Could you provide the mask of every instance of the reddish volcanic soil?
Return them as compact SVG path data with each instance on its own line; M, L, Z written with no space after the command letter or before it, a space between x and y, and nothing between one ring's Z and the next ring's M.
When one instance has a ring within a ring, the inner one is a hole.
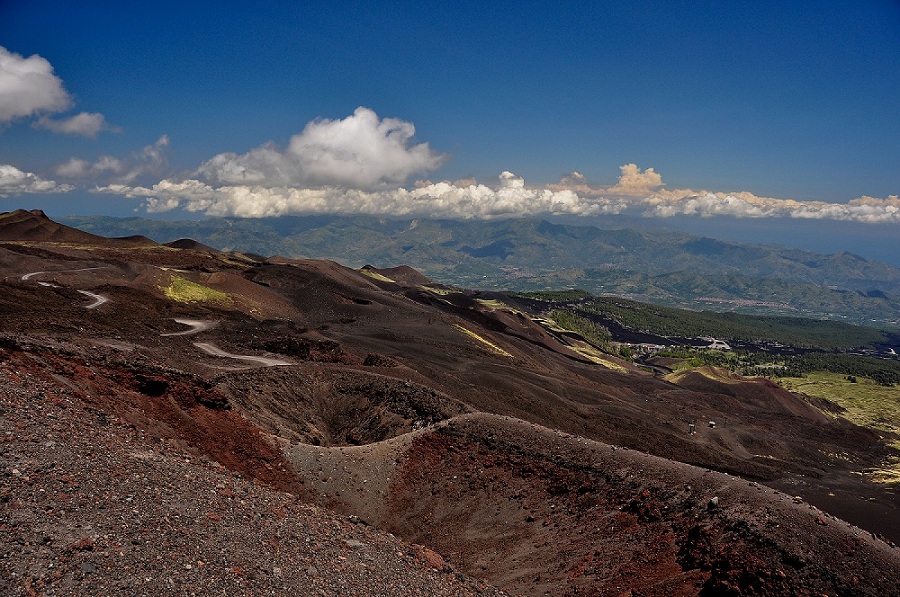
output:
M350 270L332 262L257 258L180 241L169 245L92 238L28 211L0 215L0 406L3 414L0 587L9 594L293 592L299 594L475 594L500 590L531 595L900 594L900 554L890 541L900 539L897 497L854 472L879 465L890 453L883 437L824 412L831 407L761 380L747 380L713 369L664 380L608 356L618 369L596 364L574 351L570 340L540 327L528 314L485 301L476 293L435 286L411 268ZM163 292L177 277L207 289L194 297ZM97 307L81 290L109 299Z

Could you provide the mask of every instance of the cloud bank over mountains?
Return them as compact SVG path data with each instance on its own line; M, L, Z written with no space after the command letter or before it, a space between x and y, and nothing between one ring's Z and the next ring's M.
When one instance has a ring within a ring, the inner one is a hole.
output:
M570 175L558 184L534 187L526 185L524 179L505 170L494 187L469 181L417 182L413 188L370 190L329 185L306 187L250 185L213 185L199 179L165 180L148 187L123 185L100 187L95 191L143 199L148 212L162 212L178 208L214 216L267 217L291 214L360 213L375 215L424 216L471 219L490 219L547 215L568 215L585 216L638 212L647 217L668 217L679 215L710 217L826 219L870 223L900 223L900 199L895 194L886 198L861 197L845 203L835 203L762 197L746 192L729 193L707 191L655 189L642 195L624 176L612 188L592 187L584 183L569 185L576 180ZM622 169L636 169L635 164L627 164Z
M91 161L74 156L53 170L60 184L9 165L0 166L0 196L30 193L61 193L87 187L93 192L141 200L148 213L181 209L213 216L270 217L291 214L357 213L383 215L487 219L549 215L587 216L629 213L653 217L690 216L711 217L824 219L873 223L900 223L900 198L895 194L882 199L864 196L842 203L761 197L751 193L666 188L661 174L650 168L642 169L632 162L621 166L617 182L611 185L592 184L585 176L575 171L554 184L528 185L522 177L504 170L493 185L471 180L407 183L412 178L434 172L448 157L416 139L414 124L397 118L381 118L371 109L360 107L344 119L316 119L291 138L283 149L270 141L246 153L220 153L202 163L196 170L181 176L165 176L168 136L124 158L105 155ZM42 114L33 125L56 132L93 135L108 127L101 113L83 113L67 119L50 120L45 113L66 109L72 102L49 63L39 56L24 58L0 49L0 122Z
M900 222L900 200L896 195L885 198L861 197L844 204L763 197L747 192L720 192L685 189L667 190L661 175L652 168L641 169L634 163L621 166L618 181L612 186L593 185L578 171L564 176L559 183L529 187L523 178L509 171L502 172L496 184L489 185L470 180L451 182L417 181L410 189L402 186L410 177L436 169L446 158L423 143L413 143L415 129L411 123L391 118L380 119L374 112L362 106L344 120L313 120L281 150L271 142L244 154L222 153L203 163L189 178L163 180L149 186L113 184L96 188L95 192L142 199L148 212L160 212L179 209L216 216L269 217L291 214L353 213L384 215L487 219L548 215L587 216L636 212L648 217L676 216L827 219L875 223Z
M523 179L504 171L498 188L480 184L460 185L448 182L420 183L411 189L399 188L377 191L326 186L318 188L271 187L238 185L214 187L195 179L177 182L165 180L150 187L133 187L125 185L110 185L96 191L143 199L149 212L160 212L178 208L215 216L268 217L291 214L356 213L376 215L407 215L486 219L548 214L596 215L603 213L618 213L626 206L617 204L615 210L595 201L585 202L574 192L525 187Z

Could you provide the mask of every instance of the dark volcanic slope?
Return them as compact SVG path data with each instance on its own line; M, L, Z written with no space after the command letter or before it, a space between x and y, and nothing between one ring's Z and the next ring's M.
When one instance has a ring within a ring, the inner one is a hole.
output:
M858 502L858 522L880 520L871 530L900 537L895 497L854 472L879 464L888 453L883 439L767 382L744 380L710 369L664 381L606 355L585 353L573 337L555 336L518 311L474 293L432 286L406 268L354 271L327 261L271 259L264 263L201 249L90 247L31 241L0 246L0 314L4 419L28 432L7 434L4 458L39 491L17 499L23 481L4 487L2 544L25 546L2 570L9 593L49 588L72 593L88 591L89 574L98 573L94 592L138 581L124 572L116 577L73 544L83 535L112 557L132 540L157 543L180 568L211 535L229 546L239 535L219 532L220 501L205 514L189 499L177 466L149 476L156 517L167 511L193 520L182 543L159 521L120 531L71 531L80 537L45 539L23 530L51 512L65 529L86 523L104 530L103 512L40 500L62 493L97 500L52 484L66 476L87 487L91 475L136 475L128 450L155 459L202 458L213 466L364 521L428 548L412 548L414 556L440 570L445 592L470 581L447 573L453 569L521 594L685 594L754 593L897 594L900 554L886 543L805 504L825 490ZM50 439L85 455L90 437L102 440L103 470L79 469L71 459L54 460L39 439L41 425L61 431ZM296 573L254 572L247 585L234 584L224 563L205 592L227 588L305 590ZM248 529L276 509L276 518L308 516L310 510L273 506L271 494L246 494ZM345 543L349 559L383 575L381 555L367 561L356 542ZM320 572L331 565L304 551L296 558ZM270 546L293 542L276 524ZM55 557L62 575L57 579L45 566ZM792 498L760 483L791 487ZM203 553L193 561L232 561ZM326 592L347 593L326 582Z
M114 402L127 402L130 408L149 407L155 401L178 403L184 422L207 420L217 412L176 391L140 399L130 393L100 395L87 392L96 381L111 389L101 371L79 369L57 357L46 362L33 351L0 350L0 572L0 592L4 595L260 595L264 594L329 595L499 595L499 591L463 574L445 572L439 556L422 546L406 544L399 539L269 487L258 473L277 466L277 460L263 461L249 480L232 471L246 472L234 458L228 468L166 434L166 421L139 418L129 423ZM256 435L231 448L244 461L251 462L256 455L241 451L253 446L274 457L274 450ZM228 425L215 428L224 433L242 418L232 413Z
M26 210L20 209L12 212L0 213L0 241L46 242L100 246L138 247L156 245L155 241L141 235L131 235L119 238L107 238L91 234L50 220L41 210Z

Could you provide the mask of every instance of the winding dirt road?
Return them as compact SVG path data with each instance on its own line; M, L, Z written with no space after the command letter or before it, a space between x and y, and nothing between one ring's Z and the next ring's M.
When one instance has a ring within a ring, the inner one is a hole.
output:
M227 352L210 343L205 343L195 342L194 345L204 352L212 356L242 360L250 362L258 363L264 366L289 366L296 363L270 358L247 355L238 355Z
M234 359L258 364L266 367L277 366L290 366L296 363L278 359L249 355L239 355L227 352L210 343L194 342L194 346L209 355L218 357ZM193 335L213 328L220 322L209 320L200 320L180 318L174 318L175 322L188 326L187 330L176 332L162 333L162 337L184 336ZM92 298L93 302L85 306L86 309L94 309L110 301L108 297L79 288L78 292ZM21 276L21 280L27 281L39 274L52 273L75 272L102 269L108 266L69 270L29 272ZM41 286L55 287L57 285L38 281Z
M84 290L76 290L80 293L90 297L95 301L85 306L86 309L94 309L105 303L109 301L108 297L88 291Z
M33 277L42 274L69 273L110 268L110 266L93 267L67 270L42 271L30 272L22 275L20 279L24 281L28 281ZM109 297L84 290L76 290L80 293L90 297L95 301L85 306L86 309L94 309L109 301ZM45 287L57 288L58 286L49 282L37 281L38 284Z
M66 270L40 271L33 272L27 273L21 276L21 280L26 281L33 277L37 275L44 274L68 273L75 272L88 271L100 269L106 269L112 266L98 266L96 267L82 268L78 269Z
M184 325L189 326L189 329L177 332L164 333L160 335L164 337L175 336L182 336L193 335L215 327L218 323L217 321L207 320L197 320L191 319L175 318L174 321Z

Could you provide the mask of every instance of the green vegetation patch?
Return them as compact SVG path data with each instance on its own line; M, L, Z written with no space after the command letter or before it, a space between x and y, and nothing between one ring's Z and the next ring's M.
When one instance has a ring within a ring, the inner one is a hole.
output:
M514 356L500 347L465 327L459 324L454 324L454 328L471 338L482 344L495 354L506 357L511 357Z
M827 399L846 409L840 416L858 425L894 435L888 444L900 451L900 388L883 386L869 379L824 372L809 373L804 378L783 378L778 382L788 390ZM900 454L889 457L880 468L864 471L875 482L900 485Z
M677 384L690 373L696 373L715 381L726 384L735 384L741 382L741 378L733 375L726 369L710 366L702 366L695 368L682 368L664 377L667 381Z
M891 332L873 327L859 326L841 322L784 316L769 316L687 310L644 303L616 297L596 297L580 290L526 293L519 295L552 303L578 302L571 309L587 314L595 314L615 321L628 329L664 336L729 338L755 342L767 340L800 347L815 347L828 350L840 350L877 345L895 337Z
M570 347L571 349L592 362L603 366L609 369L628 374L629 370L625 367L609 359L607 354L602 352L591 345L581 341L576 341Z
M893 456L882 467L865 472L874 482L879 483L893 485L900 485L900 457ZM900 445L895 444L894 447L900 449Z
M477 303L486 309L491 310L510 310L510 307L501 301L496 299L476 299Z
M454 288L448 288L432 286L425 286L426 290L436 295L445 296L452 294L459 293L461 290Z
M797 346L817 347L827 349L847 349L875 344L885 340L887 333L879 329L836 322L793 317L747 315L734 313L697 312L653 305L604 296L579 305L580 310L609 317L629 328L664 336L703 337L723 337L751 341L770 340Z
M600 325L567 309L554 309L549 312L550 319L561 329L577 333L590 343L600 348L607 349L611 340L611 334L607 329Z
M357 270L357 271L364 275L377 280L390 283L396 283L396 281L373 270L368 268L364 268Z
M766 377L797 378L816 372L826 372L852 377L866 378L880 385L888 387L900 384L900 360L878 358L860 355L818 352L777 358L767 353L759 351L727 351L682 347L664 349L656 354L660 357L681 360L672 367L678 369L698 367L708 365L726 368L741 375Z
M860 426L893 433L900 433L900 387L887 387L879 384L873 380L825 372L812 372L801 378L789 377L780 379L779 383L788 390L824 398L841 406L847 410L841 416Z
M868 378L883 386L891 386L900 384L900 360L880 358L849 354L821 353L809 353L792 359L786 363L791 367L803 373L818 371L827 371L833 373L842 374L852 377Z
M170 285L161 288L166 297L172 300L183 303L207 302L207 303L230 304L233 300L225 293L214 289L191 281L176 275L172 275L170 279Z
M547 291L525 292L515 294L519 296L536 300L547 301L575 301L585 299L595 298L593 294L581 289L568 289L570 290Z

